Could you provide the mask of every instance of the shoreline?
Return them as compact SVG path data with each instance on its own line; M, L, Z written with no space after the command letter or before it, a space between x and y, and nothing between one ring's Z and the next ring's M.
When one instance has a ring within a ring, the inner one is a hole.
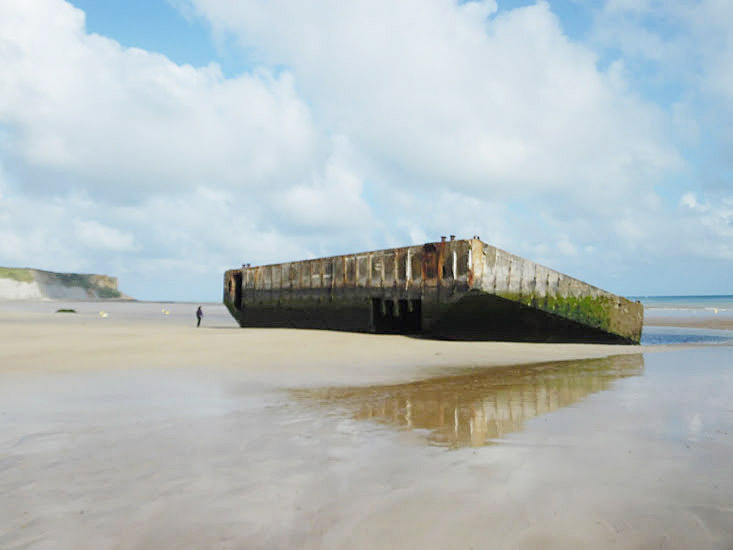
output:
M209 306L200 329L196 329L193 314L188 307L171 310L171 316L163 317L157 308L157 318L148 313L126 318L114 312L106 319L93 312L66 314L0 310L0 327L7 343L0 348L0 373L64 372L84 370L193 368L210 369L239 369L249 378L277 387L295 387L333 385L357 385L405 382L474 367L494 367L606 357L616 355L666 351L670 346L643 347L635 345L452 341L423 339L406 336L296 329L240 329L219 311Z
M678 316L676 317L654 317L644 321L644 327L669 327L692 328L723 330L733 330L733 317L708 317L700 319Z

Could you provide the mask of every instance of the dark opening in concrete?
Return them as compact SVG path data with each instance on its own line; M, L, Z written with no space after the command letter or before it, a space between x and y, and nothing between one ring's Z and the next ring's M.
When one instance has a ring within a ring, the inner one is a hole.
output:
M421 309L421 299L408 300L404 299L396 301L389 299L385 300L378 298L372 298L371 303L373 327L374 331L378 333L415 333L420 331L422 327L421 318L422 314Z
M242 274L243 273L239 272L234 274L234 292L233 301L236 307L241 307L242 287Z

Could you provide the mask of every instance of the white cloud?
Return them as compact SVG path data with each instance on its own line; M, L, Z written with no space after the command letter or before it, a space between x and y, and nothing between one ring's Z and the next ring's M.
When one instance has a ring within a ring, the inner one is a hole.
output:
M557 246L560 253L567 256L574 256L578 253L576 245L572 243L570 239L566 236L557 241Z
M262 263L437 239L441 234L472 235L598 283L620 266L685 248L697 238L719 239L705 253L717 259L729 253L730 209L726 193L698 200L717 212L707 220L689 208L666 211L657 194L666 177L684 166L671 132L683 128L689 142L706 133L691 102L679 101L673 114L641 98L634 79L634 66L622 58L599 70L598 56L589 46L569 40L547 2L498 13L495 1L459 3L453 0L377 0L367 3L335 1L175 0L185 10L206 18L217 31L238 37L257 69L228 79L214 62L205 68L175 64L162 55L127 47L85 30L83 13L60 0L0 4L0 247L0 263L64 270L106 271L121 276L124 291L139 297L182 297L166 292L177 284L195 296L207 284L206 296L219 297L220 271L243 262ZM667 56L667 43L652 32L637 48L650 56ZM636 7L639 16L661 8L655 0ZM631 4L615 3L615 18L625 17ZM726 93L726 79L708 86ZM690 28L704 28L702 14ZM727 53L714 57L719 67Z
M306 183L297 185L286 191L280 196L273 197L274 202L273 209L282 215L282 226L286 227L292 225L302 230L328 230L337 231L368 228L373 221L369 207L365 202L362 196L363 183L361 177L339 158L332 158L327 161L323 174L316 174Z
M176 265L181 278L222 269L247 257L283 260L308 253L308 241L288 238L288 229L280 230L282 212L276 207L305 189L312 212L293 210L314 220L330 209L335 222L370 218L369 207L360 199L361 182L335 144L316 127L306 102L297 93L292 74L263 67L235 78L225 78L215 64L200 68L176 65L162 55L122 46L112 40L85 32L83 12L60 0L28 2L0 5L0 226L0 265L24 265L66 271L106 271L134 278L155 279L165 297L169 265Z
M79 241L90 248L95 249L100 249L108 251L133 251L138 249L139 247L135 242L134 236L116 228L105 225L93 220L75 220L74 224L75 234Z
M692 192L688 192L683 194L680 200L680 205L685 206L691 209L696 209L700 206L697 201L696 194Z
M318 140L308 109L294 90L292 77L286 72L276 75L266 69L227 80L215 64L201 68L176 65L162 55L124 47L109 39L85 33L83 12L57 0L5 3L0 18L0 90L0 120L13 138L0 141L2 155L21 169L23 185L43 192L58 192L72 187L83 188L96 197L122 197L139 196L160 190L180 190L214 182L218 186L247 188L282 184L313 168L317 158Z
M674 151L666 142L660 113L618 89L619 74L608 75L598 71L593 52L568 40L546 2L490 18L494 5L459 4L445 0L398 2L376 0L368 5L327 0L311 4L281 0L275 2L192 0L198 10L224 32L233 32L266 62L288 65L312 102L317 116L335 131L349 136L355 146L367 154L385 179L393 175L396 166L402 185L449 187L495 199L558 192L589 203L597 196L615 199L646 185L680 163Z
M676 88L682 92L682 100L698 96L716 96L729 102L733 95L733 80L728 69L733 61L733 39L730 32L730 25L733 20L733 3L723 0L697 0L690 2L669 2L665 0L628 1L608 0L598 13L593 38L603 46L619 50L631 61L651 61L653 65L637 76L643 80L662 81L668 85L675 81L684 85Z
M701 200L692 191L681 196L680 205L683 209L680 213L680 223L683 229L680 233L680 240L690 256L700 258L712 258L720 260L733 260L733 195L725 196L714 194Z
M646 0L642 2L628 2L624 0L609 0L598 13L593 37L599 45L621 51L628 65L637 69L627 71L629 81L638 88L650 88L645 93L663 94L662 101L668 103L674 139L688 149L688 167L680 175L689 191L682 194L677 211L658 213L650 220L659 227L653 229L659 238L657 244L670 251L676 248L698 259L722 260L731 258L731 219L730 206L733 202L732 162L729 152L733 144L733 134L730 130L733 113L733 84L730 68L733 64L733 37L730 32L730 25L733 20L733 3L719 0L697 0L683 3L660 0Z

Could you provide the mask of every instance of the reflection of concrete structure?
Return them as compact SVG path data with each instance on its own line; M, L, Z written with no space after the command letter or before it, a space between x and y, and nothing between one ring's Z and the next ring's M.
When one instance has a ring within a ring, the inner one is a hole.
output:
M346 408L357 420L371 420L399 427L430 430L429 440L434 443L451 447L481 446L512 432L521 431L527 420L575 403L594 393L608 389L615 379L639 375L643 372L643 355L625 355L601 359L486 369L473 369L470 374L437 378L397 385L294 391L301 398Z
M474 239L452 240L416 246L288 263L228 270L224 277L224 302L241 326L320 328L357 331L422 333L445 338L638 343L641 335L643 312L642 305L617 296Z

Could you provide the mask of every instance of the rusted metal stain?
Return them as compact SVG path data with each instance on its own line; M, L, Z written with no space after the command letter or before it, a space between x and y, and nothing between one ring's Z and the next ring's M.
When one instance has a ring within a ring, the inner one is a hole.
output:
M470 246L467 241L429 243L418 247L407 247L389 250L254 267L245 266L240 270L228 270L225 275L225 297L231 301L235 301L234 288L239 285L243 291L275 291L287 289L390 288L397 290L418 290L424 286L435 287L444 284L452 286L457 281L467 284L473 280L473 270L467 265Z
M421 270L423 283L434 287L437 283L438 265L438 256L439 254L435 244L431 243L428 243L423 246L422 253L423 256L422 261L422 266Z

